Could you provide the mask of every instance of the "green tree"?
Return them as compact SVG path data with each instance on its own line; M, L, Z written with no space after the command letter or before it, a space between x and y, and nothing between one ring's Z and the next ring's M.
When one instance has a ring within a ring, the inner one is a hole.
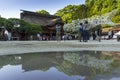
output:
M83 19L88 17L88 7L85 5L80 5L77 10L79 11L76 11L77 17L79 19Z
M69 5L63 8L64 9L58 10L55 14L56 16L60 16L65 23L71 23L72 21L73 20L86 18L87 16L87 7L84 5Z
M37 13L43 14L50 15L49 12L48 12L45 10L38 10Z
M1 17L0 18L0 27L4 26L5 24L6 19Z
M19 28L19 32L26 33L28 35L34 35L40 32L41 30L42 32L42 30L41 26L34 24L26 22L23 20L21 20L21 26Z
M13 28L13 26L12 22L7 19L6 19L4 23L4 27L9 31L11 32Z
M17 18L10 18L5 21L5 26L7 30L11 31L17 27L21 26L20 25L20 22L21 20Z
M112 21L116 23L120 23L120 15L115 16L113 19L112 17Z
M42 29L40 25L36 25L36 24L29 23L17 18L11 18L7 19L3 18L0 17L0 26L2 27L3 26L10 32L14 35L15 34L22 34L20 33L25 34L26 34L28 38L30 35L35 35L41 31L42 31Z
M60 16L65 23L70 23L71 22L73 17L72 16L74 11L72 10L74 10L73 5L69 5L63 8L64 9L58 10L55 14L56 16Z
M87 10L88 15L86 16L100 15L107 13L115 9L117 9L117 14L116 15L112 20L115 22L120 22L119 19L119 17L118 17L120 14L120 0L85 0L85 4L88 8L88 12Z

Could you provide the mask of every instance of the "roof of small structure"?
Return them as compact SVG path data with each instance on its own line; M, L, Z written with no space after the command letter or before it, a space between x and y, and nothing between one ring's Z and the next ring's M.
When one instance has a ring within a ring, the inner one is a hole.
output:
M53 26L58 23L60 24L64 24L62 20L59 16L50 15L42 14L35 12L28 11L24 10L20 10L24 12L21 13L21 19L25 20L25 21L37 24L43 26Z

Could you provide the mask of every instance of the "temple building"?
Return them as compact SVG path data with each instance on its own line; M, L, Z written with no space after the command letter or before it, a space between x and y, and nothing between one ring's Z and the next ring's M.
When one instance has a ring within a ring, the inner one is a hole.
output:
M120 31L120 23L116 23L114 27L111 29L115 32L116 32Z
M43 34L41 35L49 36L49 39L54 36L56 36L56 30L55 26L58 24L62 25L61 26L61 37L64 32L63 30L63 26L64 24L62 20L59 16L50 15L42 14L35 12L28 11L24 10L20 10L22 11L20 15L22 20L32 23L42 26L43 31L39 33Z

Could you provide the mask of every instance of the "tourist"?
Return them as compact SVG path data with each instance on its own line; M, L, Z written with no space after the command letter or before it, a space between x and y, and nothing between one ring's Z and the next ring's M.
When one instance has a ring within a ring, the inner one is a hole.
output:
M37 33L37 39L40 40L41 40L41 37L39 33Z
M8 40L8 36L9 34L6 28L4 31L4 37L6 42Z
M11 32L9 32L8 35L8 40L10 41L12 36Z
M56 26L56 37L57 41L60 41L61 39L61 26L62 25L58 24Z
M114 31L112 29L111 34L112 32L111 36L111 40L112 39L114 35Z
M83 37L83 25L84 24L80 23L79 32L79 39L80 43Z
M97 29L97 38L100 43L101 41L102 30L101 29Z
M112 31L110 29L108 32L108 40L111 39Z
M84 38L84 42L87 42L89 39L89 30L88 21L85 21L84 24L84 29L83 27L84 32L82 33L84 33L84 37L82 38Z
M96 36L97 36L94 30L92 33L93 40L96 40Z

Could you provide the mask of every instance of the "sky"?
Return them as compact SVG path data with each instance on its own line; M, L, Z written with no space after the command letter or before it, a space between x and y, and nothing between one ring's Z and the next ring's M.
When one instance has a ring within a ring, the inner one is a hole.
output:
M0 16L6 18L20 18L20 9L24 10L31 11L35 12L39 10L45 10L47 11L52 15L58 11L59 10L65 7L66 6L71 4L72 5L77 5L84 4L85 2L85 0L0 0Z

